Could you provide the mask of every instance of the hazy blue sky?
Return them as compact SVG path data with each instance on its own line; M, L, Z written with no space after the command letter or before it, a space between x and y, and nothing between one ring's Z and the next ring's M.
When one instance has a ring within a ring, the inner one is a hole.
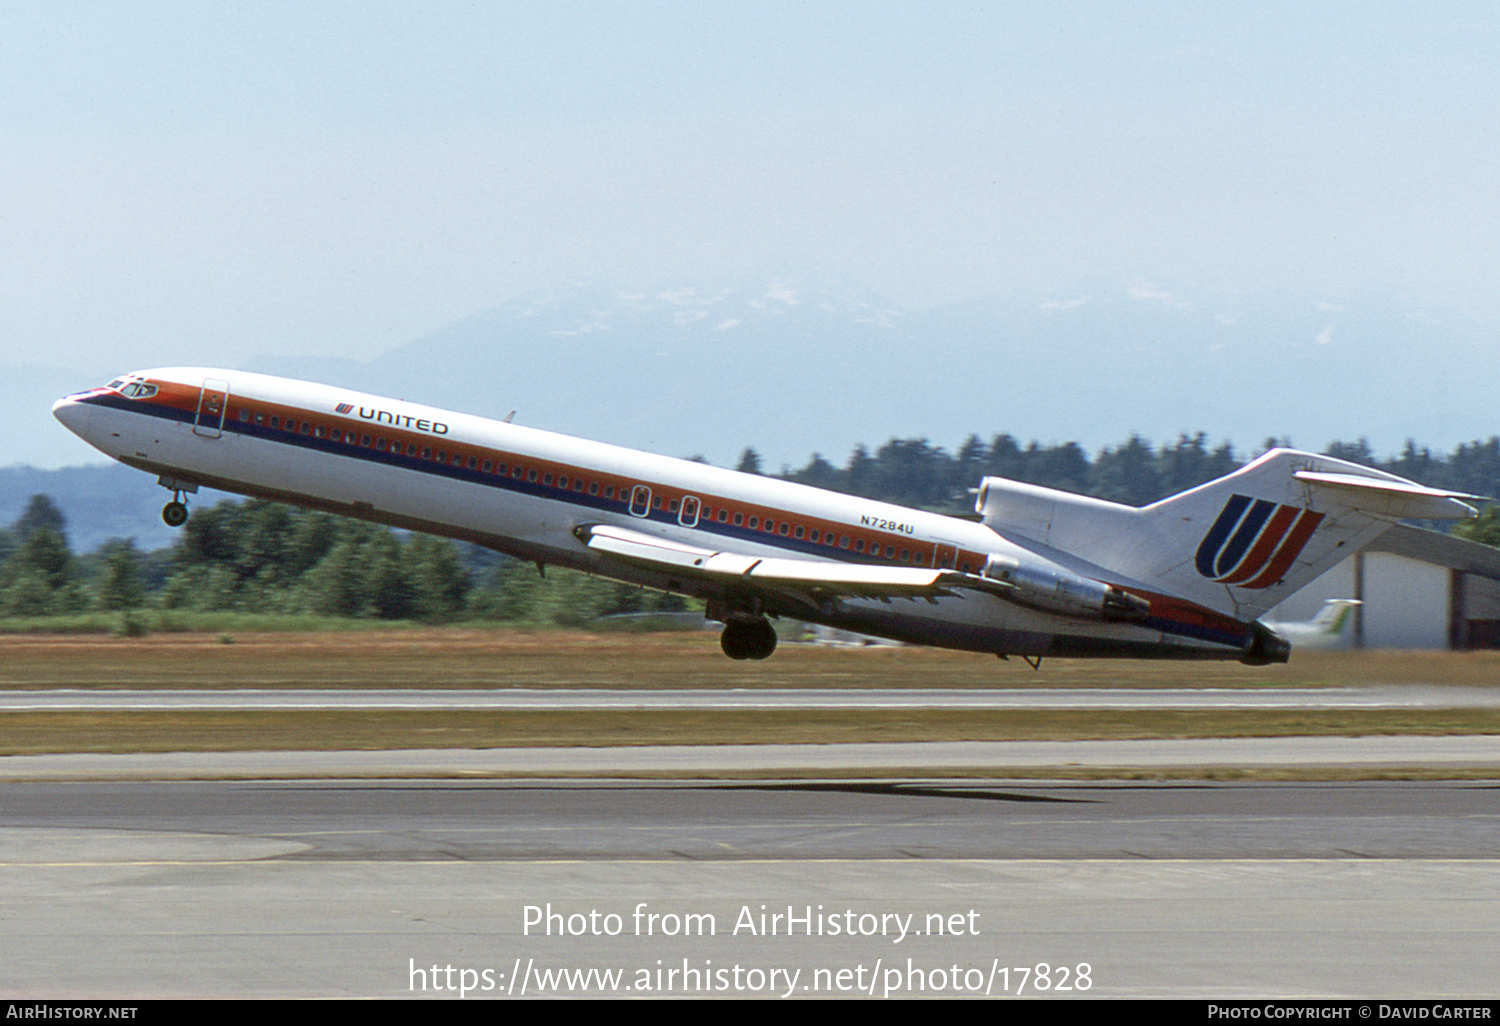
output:
M8 361L107 371L177 362L238 364L261 352L369 357L520 292L587 274L646 281L787 266L823 268L881 289L898 302L934 302L1019 288L1064 288L1083 278L1204 282L1239 291L1292 286L1341 291L1374 281L1500 318L1497 105L1500 101L1500 8L1490 3L1144 3L538 2L6 2L0 6L0 326Z

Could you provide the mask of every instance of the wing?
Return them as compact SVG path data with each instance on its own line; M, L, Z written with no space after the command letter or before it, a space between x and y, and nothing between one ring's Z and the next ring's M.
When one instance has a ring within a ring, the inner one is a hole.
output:
M925 569L807 559L756 556L702 548L663 539L632 530L605 525L579 527L574 533L592 550L665 573L713 582L759 594L795 599L815 606L840 598L870 598L888 601L893 598L924 598L931 601L959 590L984 591L1005 596L1014 586L999 581L945 569Z

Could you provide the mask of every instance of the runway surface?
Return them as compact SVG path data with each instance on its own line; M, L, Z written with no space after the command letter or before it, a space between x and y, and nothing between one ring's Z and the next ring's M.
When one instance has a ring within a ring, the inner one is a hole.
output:
M114 831L118 845L53 851L62 861L135 858L136 844L157 837L200 835L285 844L284 857L306 860L788 859L1163 858L1500 858L1500 785L1491 782L1213 783L1059 783L917 780L903 782L814 780L795 782L312 782L9 783L0 792L0 828ZM176 858L170 843L149 858ZM15 849L6 847L2 859L15 862Z
M411 689L149 690L135 689L0 691L0 711L249 710L611 710L629 709L798 710L859 710L925 708L964 709L1396 709L1500 707L1500 688L1389 685L1353 688L1273 689L834 689L604 690L600 689Z
M525 995L989 995L1258 997L1277 996L1465 997L1494 995L1500 916L1500 829L1493 783L1099 785L932 781L901 784L808 782L794 786L582 783L5 783L0 799L0 988L8 997L345 996L470 998Z
M1476 768L1500 780L1500 740L1474 735L812 745L643 746L609 748L45 755L0 757L0 993L9 998L264 997L750 996L1341 997L1493 997L1500 989L1500 785L1492 781L1323 783L1081 783L924 779L925 774L1079 771L1115 775L1210 768L1418 771ZM1496 703L1487 689L1409 688L1170 691L1024 690L933 692L182 691L10 692L0 695L0 710L828 708L1484 708ZM625 782L651 773L690 777L758 775L782 780Z
M84 753L0 757L0 780L130 780L578 776L631 777L667 774L710 777L749 774L794 779L809 775L848 773L899 778L941 771L1087 771L1104 775L1171 770L1199 772L1215 768L1224 776L1244 767L1286 771L1481 771L1500 777L1500 740L1488 735L1448 736L1291 737L1130 740L924 742L861 744L664 746L390 750L375 751L209 752L120 754Z

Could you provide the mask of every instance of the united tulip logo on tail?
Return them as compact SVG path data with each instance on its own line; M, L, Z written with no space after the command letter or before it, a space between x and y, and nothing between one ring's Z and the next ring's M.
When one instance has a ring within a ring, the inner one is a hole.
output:
M1195 563L1199 574L1216 582L1252 589L1267 588L1279 582L1321 522L1325 515L1303 508L1235 494L1228 501L1197 549Z

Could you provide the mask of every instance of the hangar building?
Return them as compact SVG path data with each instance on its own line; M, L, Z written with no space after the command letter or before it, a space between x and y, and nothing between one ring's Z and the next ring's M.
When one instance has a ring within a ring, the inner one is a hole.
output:
M1284 621L1312 620L1327 599L1359 599L1345 639L1351 647L1417 649L1500 649L1500 549L1403 524L1391 530L1364 550L1327 572L1274 609L1269 618Z

